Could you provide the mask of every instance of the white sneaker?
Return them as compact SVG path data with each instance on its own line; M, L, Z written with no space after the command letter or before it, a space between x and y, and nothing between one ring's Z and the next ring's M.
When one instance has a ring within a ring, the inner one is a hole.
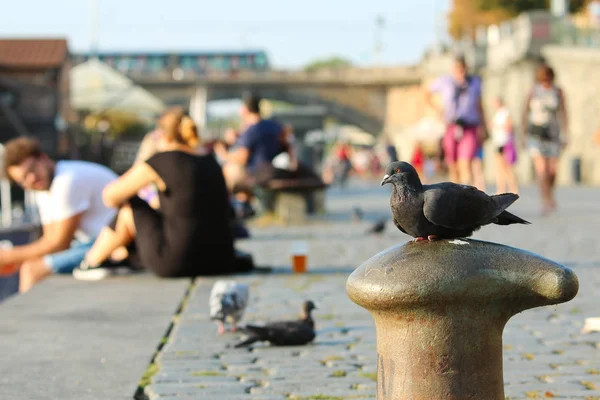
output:
M132 273L134 270L130 267L126 265L121 265L118 263L107 262L97 267L90 267L85 260L76 268L72 272L74 278L78 280L91 281L96 281L105 279L110 276L119 275L126 275Z
M78 268L73 269L73 277L78 280L93 281L103 280L112 274L110 270L106 268L101 267L85 269Z

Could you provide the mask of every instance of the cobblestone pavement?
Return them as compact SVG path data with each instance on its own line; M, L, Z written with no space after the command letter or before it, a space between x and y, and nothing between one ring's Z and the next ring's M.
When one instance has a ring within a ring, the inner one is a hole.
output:
M214 279L197 280L168 340L156 360L159 370L145 391L151 399L315 399L359 399L376 398L376 348L374 324L369 314L348 299L344 287L349 273L369 257L386 248L408 239L390 223L382 237L367 236L364 231L379 217L389 218L388 198L390 192L384 188L364 187L341 191L334 189L329 192L327 221L315 221L303 226L252 229L253 239L239 243L239 247L252 252L258 264L277 267L276 273L238 277L251 286L251 300L243 321L257 323L295 316L302 301L310 298L319 308L315 314L318 332L316 340L309 346L280 348L258 345L251 350L227 348L241 336L233 334L217 337L215 324L208 320L208 294ZM504 371L506 397L512 399L545 398L578 399L600 399L600 333L579 334L586 317L600 316L600 244L596 232L600 226L600 190L589 188L564 188L559 193L559 212L547 218L538 217L536 192L527 187L511 211L532 222L531 226L485 227L473 238L495 241L529 250L572 267L580 279L580 291L575 299L565 304L526 311L510 320L504 332ZM291 275L287 253L291 240L304 239L310 244L309 274ZM362 222L351 222L350 209L359 205L366 213Z

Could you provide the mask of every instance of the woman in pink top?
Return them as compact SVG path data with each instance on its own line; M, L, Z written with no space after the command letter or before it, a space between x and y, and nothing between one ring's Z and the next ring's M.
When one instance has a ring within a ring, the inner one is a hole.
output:
M435 108L432 99L432 93L440 93L443 104L443 109L439 111L447 125L447 131L442 141L445 157L445 161L449 170L449 179L454 182L459 182L465 184L473 184L472 167L472 162L486 137L485 130L485 123L481 99L481 81L479 77L467 74L467 66L463 57L457 57L454 61L451 74L438 79L430 86L425 99L429 105Z

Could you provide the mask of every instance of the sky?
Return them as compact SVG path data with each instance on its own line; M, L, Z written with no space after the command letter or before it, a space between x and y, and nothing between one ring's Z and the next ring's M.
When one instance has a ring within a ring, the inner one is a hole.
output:
M444 32L443 24L450 0L230 0L167 0L95 0L97 4L97 41L99 50L178 51L265 49L274 68L299 68L314 60L335 55L347 58L360 66L383 65L404 65L418 62L426 48L436 40L436 30ZM93 32L90 14L94 0L0 0L0 37L68 37L71 52L89 51ZM384 21L381 35L382 49L379 55L374 51L376 40L376 22L379 15Z

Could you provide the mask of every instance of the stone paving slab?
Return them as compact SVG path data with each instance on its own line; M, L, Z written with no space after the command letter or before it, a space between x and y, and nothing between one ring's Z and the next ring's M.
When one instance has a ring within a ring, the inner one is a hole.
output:
M132 398L142 377L190 283L189 279L175 280L161 280L149 275L114 278L103 282L81 282L65 276L50 278L26 294L12 297L0 305L0 400L70 399L85 400L115 400Z
M364 232L379 216L389 216L388 191L380 189L354 190L344 192L332 190L328 199L329 221L309 223L303 226L254 228L252 239L240 243L240 247L253 253L257 263L276 267L275 273L268 275L246 275L235 278L250 285L250 303L244 317L245 322L260 323L283 318L294 318L303 300L310 299L316 303L317 338L309 346L276 348L259 344L250 349L234 349L230 346L241 338L241 334L216 335L216 325L208 320L208 292L215 279L199 279L158 361L161 371L146 392L151 399L210 398L215 395L210 387L200 388L189 383L193 376L214 377L215 382L227 382L226 389L214 399L349 399L376 398L376 352L375 329L371 315L347 299L345 288L346 278L361 263L378 252L408 239L390 224L382 237L365 236ZM559 193L559 213L544 219L537 216L537 203L532 190L526 188L522 197L511 210L534 224L526 227L485 227L474 238L500 242L530 250L571 266L580 278L580 293L569 303L526 311L514 317L507 325L504 336L505 384L507 399L547 398L600 400L600 334L580 335L585 317L600 316L600 252L597 239L592 234L591 226L600 226L600 191L582 188L562 189ZM308 274L295 275L290 272L288 252L292 240L306 240L310 247ZM354 223L350 221L350 209L360 204L368 221ZM182 384L160 383L163 376L181 378Z

